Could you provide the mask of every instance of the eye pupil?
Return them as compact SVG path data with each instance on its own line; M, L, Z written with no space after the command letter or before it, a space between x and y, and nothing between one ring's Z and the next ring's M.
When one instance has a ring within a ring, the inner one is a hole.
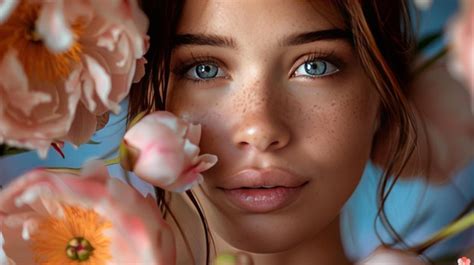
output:
M306 62L304 66L305 68L305 72L310 75L321 75L325 73L327 69L327 64L323 61L312 61L310 62Z
M218 69L215 65L209 64L201 64L196 66L196 75L200 78L204 79L208 79L216 77L218 73Z

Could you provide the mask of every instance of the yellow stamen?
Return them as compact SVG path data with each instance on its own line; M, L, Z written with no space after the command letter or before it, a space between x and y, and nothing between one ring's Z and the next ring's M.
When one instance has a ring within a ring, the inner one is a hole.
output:
M77 41L72 45L68 51L61 53L53 53L45 46L40 36L35 29L35 25L40 9L39 5L22 1L20 4L10 16L7 21L0 25L0 61L11 47L18 51L18 58L23 66L29 79L35 82L43 82L54 83L58 81L65 80L77 64L81 61L82 46ZM82 32L81 23L77 23L71 27L77 38Z
M110 250L110 239L105 236L103 231L112 227L111 222L104 219L92 210L69 206L64 206L64 218L51 217L42 221L36 231L31 237L31 245L36 264L45 265L54 265L58 264L67 265L105 265L111 259Z

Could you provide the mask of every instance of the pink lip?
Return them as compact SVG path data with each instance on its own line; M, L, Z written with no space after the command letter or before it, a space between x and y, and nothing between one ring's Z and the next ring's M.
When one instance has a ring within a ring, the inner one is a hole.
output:
M232 204L245 211L256 213L263 213L278 210L288 205L297 199L303 188L308 181L300 177L279 169L268 169L264 170L246 169L226 179L221 188L228 199Z

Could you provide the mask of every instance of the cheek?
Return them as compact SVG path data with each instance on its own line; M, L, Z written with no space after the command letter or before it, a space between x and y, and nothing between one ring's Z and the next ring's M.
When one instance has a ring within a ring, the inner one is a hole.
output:
M312 99L308 98L300 100L301 104L298 112L302 114L293 116L300 119L295 120L296 126L301 129L295 132L300 135L294 138L304 142L306 152L310 153L314 156L318 156L317 161L325 161L332 165L331 161L349 162L354 159L356 163L367 159L370 152L377 115L378 101L373 88L361 84L358 89L344 89L344 93L338 93L337 96L332 96L330 100L323 101L315 99L312 103L306 102Z
M197 124L201 124L202 131L202 135L200 144L201 152L204 153L220 154L222 150L217 150L219 146L224 146L224 142L229 140L229 136L228 121L237 111L224 107L229 105L221 94L222 93L219 89L199 90L192 90L183 86L176 89L171 89L168 95L167 110L188 121ZM221 157L219 157L219 163L214 168L221 163ZM230 144L225 142L225 145Z

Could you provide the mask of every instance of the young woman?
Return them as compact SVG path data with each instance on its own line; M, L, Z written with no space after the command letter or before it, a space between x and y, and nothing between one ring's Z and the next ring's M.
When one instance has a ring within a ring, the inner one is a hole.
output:
M341 209L357 185L367 161L371 159L383 166L385 171L378 194L381 206L388 193L387 177L413 173L417 166L410 157L417 143L416 120L408 100L408 82L413 49L409 20L405 1L279 1L230 1L209 0L205 1L143 1L143 6L150 18L150 48L145 77L131 93L130 117L144 110L167 110L189 121L202 124L201 151L219 156L219 163L205 174L205 182L188 194L205 222L213 240L187 233L190 226L199 227L181 213L187 205L173 195L172 200L158 189L158 201L169 210L168 220L176 222L177 234L184 234L184 246L198 247L192 251L178 247L178 259L184 264L202 264L206 250L210 248L213 254L228 251L243 251L249 253L256 264L350 264L344 253L340 237L339 216ZM421 149L415 153L421 156L426 155Z

